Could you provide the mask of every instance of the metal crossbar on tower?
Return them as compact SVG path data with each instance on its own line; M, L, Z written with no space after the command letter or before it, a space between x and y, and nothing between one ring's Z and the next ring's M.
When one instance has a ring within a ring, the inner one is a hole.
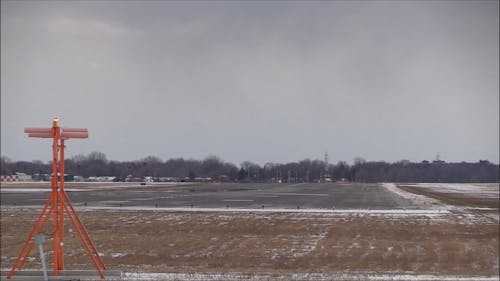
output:
M65 214L69 218L85 249L101 278L105 278L103 272L106 268L102 259L99 255L89 235L74 209L68 196L64 189L64 141L73 138L88 138L88 130L85 128L63 128L59 127L59 118L53 118L52 128L25 128L24 132L28 134L28 137L47 138L53 138L53 169L51 185L52 191L32 229L9 273L7 278L11 278L15 271L23 268L31 251L35 244L34 235L41 233L51 216L53 214L53 275L58 276L60 271L64 270L64 222Z

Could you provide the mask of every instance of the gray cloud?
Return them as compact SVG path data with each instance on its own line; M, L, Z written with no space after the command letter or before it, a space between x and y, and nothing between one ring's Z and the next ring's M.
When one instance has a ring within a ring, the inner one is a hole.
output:
M1 112L2 154L15 159L50 159L47 142L26 138L22 132L24 126L48 126L53 115L60 115L63 125L88 127L92 136L89 140L71 142L69 155L97 150L105 152L110 159L131 160L153 154L164 158L181 156L200 158L214 153L229 161L291 161L309 157L320 157L327 149L333 161L350 160L359 155L371 160L431 159L438 150L445 160L456 161L486 159L498 162L499 121L498 1L393 2L167 2L94 2L18 2L2 1L2 67Z

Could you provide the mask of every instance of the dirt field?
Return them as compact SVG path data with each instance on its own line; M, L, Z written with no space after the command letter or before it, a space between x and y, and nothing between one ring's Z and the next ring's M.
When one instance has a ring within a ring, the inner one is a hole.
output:
M282 274L293 272L303 273L374 272L378 273L391 272L418 274L481 276L498 276L499 264L499 228L495 214L454 213L436 216L380 215L358 214L212 212L126 211L108 211L80 211L83 221L90 233L108 268L128 272L237 272ZM11 266L38 212L32 210L13 208L2 208L1 219L1 268L7 268ZM67 229L66 256L67 269L92 269L90 261L85 255L75 234ZM34 250L26 267L40 269L38 252ZM50 238L45 248L50 248Z

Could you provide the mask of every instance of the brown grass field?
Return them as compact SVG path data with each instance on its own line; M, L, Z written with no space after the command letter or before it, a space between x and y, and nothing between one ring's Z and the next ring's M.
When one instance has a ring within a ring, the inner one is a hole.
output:
M414 214L396 211L388 214L373 212L336 212L328 213L286 212L212 211L132 210L121 209L103 210L81 208L79 214L109 269L126 272L181 273L222 273L260 274L274 276L289 276L293 274L324 274L335 277L337 273L358 274L397 274L451 276L488 276L499 277L499 205L498 196L483 196L477 193L446 192L448 190L409 185L397 186L404 191L435 199L438 204L428 209L443 208L450 212L444 213ZM1 267L4 271L11 267L40 210L13 206L2 206L0 219ZM66 269L94 269L68 220L65 245ZM25 268L39 270L41 267L38 250L34 249ZM51 236L52 226L49 222L44 232L47 240L45 247L50 265L52 253ZM47 182L39 185L8 185L9 188L48 187ZM72 183L66 187L93 188L93 184Z
M294 272L318 272L323 273L346 272L396 272L400 273L477 276L498 276L499 240L498 213L453 213L437 217L417 216L393 216L362 214L276 213L222 212L119 211L80 211L81 217L109 269L127 272L239 272L280 274ZM3 207L1 214L1 267L5 269L11 266L37 215L37 210ZM93 269L91 264L75 234L68 226L66 244L66 269ZM38 250L33 250L27 268L40 269ZM49 239L45 246L47 251L51 249L50 232L52 226L48 225L45 233Z
M436 199L442 202L450 205L459 206L463 206L485 208L494 208L498 209L500 206L500 201L498 197L489 197L481 196L478 194L472 194L452 192L444 192L440 190L433 190L428 188L413 186L398 185L399 188L405 191L422 195Z

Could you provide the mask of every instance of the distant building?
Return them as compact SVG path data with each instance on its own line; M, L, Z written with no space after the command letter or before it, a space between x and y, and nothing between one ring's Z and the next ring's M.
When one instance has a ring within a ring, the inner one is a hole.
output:
M24 173L18 173L20 172L16 173L14 174L16 175L1 175L1 182L14 182L27 181L31 181L32 179L31 175L28 175Z
M412 163L411 162L410 160L402 159L404 160L400 160L399 163L404 166L406 166Z
M211 182L212 180L212 178L210 177L195 177L194 180L196 182Z
M128 175L125 180L127 182L141 182L143 181L142 178L135 177L132 175Z
M1 175L1 182L15 182L19 181L19 180L18 176L14 175Z
M82 176L74 176L74 181L77 182L81 182L85 181L85 178Z
M221 175L218 177L219 181L226 182L230 180L229 176L225 175Z
M101 176L97 177L98 176L94 177L89 177L84 181L93 182L112 182L114 181L116 177L112 176Z
M102 177L97 177L97 181L102 182L112 182L117 178L114 176L100 176Z
M181 180L177 177L158 177L158 181L163 182L178 182Z

